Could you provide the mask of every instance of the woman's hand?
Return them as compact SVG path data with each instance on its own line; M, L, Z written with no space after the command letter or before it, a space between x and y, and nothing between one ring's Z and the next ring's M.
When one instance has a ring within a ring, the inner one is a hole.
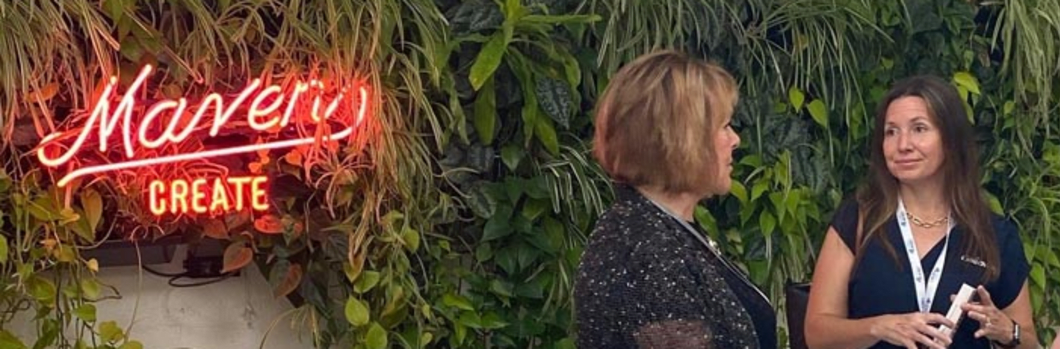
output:
M979 302L971 302L967 303L962 306L963 310L967 312L967 316L979 322L981 328L974 334L975 338L985 337L991 340L1001 343L1010 343L1013 339L1014 324L1012 319L994 305L989 293L983 286L978 286L977 291L979 298Z
M878 321L874 323L870 331L872 335L880 340L896 345L903 346L909 349L918 349L917 344L922 344L929 348L944 349L951 343L951 339L938 330L937 325L941 324L952 328L956 326L941 314L916 312L906 314L886 315L880 316Z

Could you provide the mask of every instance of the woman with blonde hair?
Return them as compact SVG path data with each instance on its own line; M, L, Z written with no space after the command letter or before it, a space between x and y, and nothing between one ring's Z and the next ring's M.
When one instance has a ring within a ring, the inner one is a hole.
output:
M776 348L775 314L768 300L748 278L722 255L708 235L696 227L692 214L700 199L728 193L731 183L732 153L741 141L729 124L738 98L737 86L732 76L720 67L672 50L647 54L626 65L613 78L597 105L593 154L615 183L616 201L598 221L580 263L574 292L578 348L584 349L601 348Z

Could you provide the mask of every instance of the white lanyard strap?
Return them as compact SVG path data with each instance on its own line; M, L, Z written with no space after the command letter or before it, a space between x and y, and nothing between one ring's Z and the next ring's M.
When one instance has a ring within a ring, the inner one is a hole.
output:
M945 241L941 252L925 282L925 275L914 238L908 221L907 214L904 204L900 198L899 198L896 216L909 261L913 274L914 288L916 292L918 306L921 312L929 312L940 281L947 254L950 232L954 226L952 217L948 221L948 228L945 237Z

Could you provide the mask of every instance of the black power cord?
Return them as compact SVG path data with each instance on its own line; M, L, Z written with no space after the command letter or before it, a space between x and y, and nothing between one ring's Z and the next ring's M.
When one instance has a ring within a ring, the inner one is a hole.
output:
M183 283L177 283L178 280L186 278L190 279L203 278L200 276L193 276L187 271L179 273L166 273L155 270L145 265L141 268L151 274L162 277L169 277L168 284L173 287L183 288L207 285L219 282L238 274L238 272L230 272L221 274L209 280L197 282Z
M141 265L141 268L149 273L157 276L169 278L168 283L171 287L184 288L202 286L211 284L223 281L233 276L239 275L239 270L225 273L221 273L223 266L223 258L219 256L215 257L200 257L189 254L183 262L184 272L176 273L166 273L155 270L145 265ZM210 278L210 280L196 282L178 283L177 281L185 278L190 279L197 279ZM168 251L163 251L165 260L169 260Z

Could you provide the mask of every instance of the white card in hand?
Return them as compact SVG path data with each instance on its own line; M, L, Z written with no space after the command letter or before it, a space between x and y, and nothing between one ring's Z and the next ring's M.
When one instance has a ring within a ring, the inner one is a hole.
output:
M961 307L968 302L974 294L976 290L975 288L967 284L962 284L961 288L955 297L946 315L947 318L957 326L964 315L964 311ZM952 333L956 330L940 324L938 328L944 335L952 337Z

